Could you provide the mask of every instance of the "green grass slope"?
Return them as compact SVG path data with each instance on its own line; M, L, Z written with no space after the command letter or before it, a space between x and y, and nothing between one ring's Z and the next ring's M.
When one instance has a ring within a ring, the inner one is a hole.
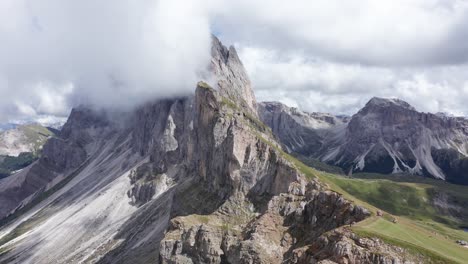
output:
M459 226L468 226L468 218L457 218L447 214L441 214L433 204L432 200L437 193L447 194L460 204L468 203L468 186L462 186L420 177L413 177L406 175L388 176L375 174L371 175L356 175L361 178L351 178L344 176L320 171L310 167L293 157L283 152L284 156L293 163L309 178L316 178L325 183L334 191L339 193L356 204L366 207L372 212L373 216L352 227L353 231L364 237L377 237L388 243L405 248L412 252L429 257L433 263L468 263L468 249L457 244L456 240L468 240L468 232L463 231ZM384 215L380 217L375 215L377 211L382 211ZM392 221L396 219L396 224Z
M458 245L452 240L446 237L443 233L435 232L425 228L406 218L398 218L398 222L394 223L382 217L374 217L359 224L352 228L358 234L362 236L377 237L388 243L393 244L408 249L414 253L426 255L435 263L465 263L468 258L468 249L462 247Z
M456 244L456 240L468 240L468 233L463 231L459 226L468 226L467 218L458 219L448 214L441 214L433 204L432 200L435 193L445 193L450 195L460 202L468 202L468 187L455 185L429 179L409 177L405 182L404 176L399 176L396 182L391 180L391 176L373 175L362 175L363 179L348 178L341 175L319 172L309 168L309 172L328 184L334 190L341 193L358 204L365 206L374 212L374 216L360 223L353 228L355 232L363 236L378 237L387 242L430 257L436 263L467 263L468 257L468 249ZM377 210L383 211L384 217L375 216ZM392 219L397 219L397 223L392 223Z

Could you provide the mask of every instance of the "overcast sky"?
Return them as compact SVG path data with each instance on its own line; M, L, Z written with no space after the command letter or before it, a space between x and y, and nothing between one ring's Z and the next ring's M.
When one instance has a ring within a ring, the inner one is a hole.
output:
M0 0L0 122L42 116L66 116L73 105L84 103L102 106L130 107L155 97L179 95L193 92L196 81L206 74L204 70L209 60L210 33L214 33L226 44L235 45L250 75L258 100L277 100L308 111L320 111L341 114L353 114L373 96L397 97L407 101L421 111L446 112L468 116L468 2L460 0L313 0L239 0L235 1L217 0L184 1L180 0Z

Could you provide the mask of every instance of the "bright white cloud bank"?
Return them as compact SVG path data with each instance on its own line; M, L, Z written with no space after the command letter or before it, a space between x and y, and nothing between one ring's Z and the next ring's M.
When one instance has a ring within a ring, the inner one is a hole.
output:
M104 107L109 106L127 107L156 96L171 96L186 93L192 90L198 78L198 73L206 67L209 56L210 35L209 22L205 7L190 1L158 1L144 0L140 1L88 0L77 1L65 0L1 0L0 5L0 76L0 104L2 114L7 117L12 114L28 116L41 113L60 115L66 115L71 105L82 103L89 103Z
M129 107L155 97L179 95L192 92L196 81L203 76L209 58L210 32L217 34L224 42L236 44L253 82L259 100L279 100L309 111L323 111L352 114L372 96L397 97L406 100L422 111L443 111L467 115L468 85L468 45L468 3L461 0L403 0L383 1L361 0L340 1L326 0L296 0L292 1L266 0L215 1L149 0L136 1L124 0L79 1L63 0L1 0L0 5L0 112L0 120L41 115L66 115L73 104L88 103L106 107Z

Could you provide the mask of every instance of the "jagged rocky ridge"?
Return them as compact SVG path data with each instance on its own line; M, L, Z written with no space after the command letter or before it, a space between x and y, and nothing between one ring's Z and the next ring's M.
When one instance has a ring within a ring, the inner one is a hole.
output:
M445 180L455 183L468 184L468 120L461 117L452 117L444 115L418 112L406 102L396 99L372 98L362 109L348 120L323 114L309 114L283 105L279 103L261 103L258 108L261 119L272 128L273 132L281 141L288 151L305 157L312 158L343 168L346 173L360 172L397 173L408 173L427 176ZM327 116L329 121L324 122L323 116Z
M316 180L307 178L290 162L284 157L270 131L258 119L255 99L243 67L233 47L227 49L214 38L212 68L217 78L216 90L203 82L199 83L193 96L162 100L147 104L130 113L112 113L96 111L82 107L73 110L60 135L46 144L42 158L23 172L0 181L1 194L13 194L1 196L1 214L5 223L0 231L0 263L329 263L333 261L339 263L388 263L417 262L418 258L399 248L386 245L377 239L361 239L341 226L362 220L370 214L367 210L351 203Z

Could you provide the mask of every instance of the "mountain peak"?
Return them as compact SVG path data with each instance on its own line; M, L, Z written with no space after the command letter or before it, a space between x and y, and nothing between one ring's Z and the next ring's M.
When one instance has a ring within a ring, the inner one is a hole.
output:
M372 97L368 102L365 107L400 107L405 108L409 110L416 111L416 109L408 103L407 102L397 98L390 98Z
M226 65L230 60L242 64L242 63L239 58L236 50L232 45L228 47L224 46L222 43L216 36L212 35L212 47L211 51L212 57L221 58Z
M211 64L211 68L217 83L217 88L222 96L230 99L243 108L256 115L256 100L246 71L237 53L236 49L232 46L228 47L224 46L216 36L212 35Z

